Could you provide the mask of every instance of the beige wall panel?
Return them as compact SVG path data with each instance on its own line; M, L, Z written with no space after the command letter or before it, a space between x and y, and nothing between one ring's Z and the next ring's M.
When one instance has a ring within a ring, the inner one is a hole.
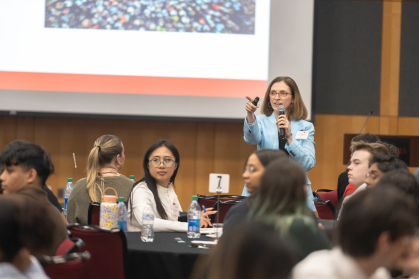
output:
M230 174L230 194L241 195L244 185L242 175L245 162L250 153L251 153L257 149L257 145L248 145L243 138L243 123L216 123L215 136L214 142L215 146L214 173Z
M419 136L419 118L407 117L399 117L398 120L398 134L400 135L404 135Z
M16 139L16 124L17 118L14 116L4 115L0 115L0 144L1 150L7 144L11 141Z
M397 135L398 127L398 117L381 116L380 119L380 127L379 134L382 135Z
M208 190L209 184L209 174L214 172L214 160L215 156L214 152L215 148L215 144L214 140L215 134L215 123L202 122L203 123L197 123L197 128L196 155L195 174L196 172L195 182L196 192L197 194L208 195L210 194Z
M17 116L16 119L16 138L31 141L35 140L34 139L34 117L28 116Z
M55 167L55 173L47 180L47 184L53 188L55 194L58 187L65 187L68 177L75 179L73 153L75 153L77 162L77 180L86 176L85 170L88 154L93 145L95 138L90 135L90 128L95 127L93 119L73 118L36 117L35 121L34 136L34 142L43 146L50 152L52 161Z

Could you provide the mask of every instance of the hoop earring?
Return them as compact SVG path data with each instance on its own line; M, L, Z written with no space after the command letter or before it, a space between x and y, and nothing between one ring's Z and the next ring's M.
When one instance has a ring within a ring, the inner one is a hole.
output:
M268 107L272 107L270 102L268 102Z

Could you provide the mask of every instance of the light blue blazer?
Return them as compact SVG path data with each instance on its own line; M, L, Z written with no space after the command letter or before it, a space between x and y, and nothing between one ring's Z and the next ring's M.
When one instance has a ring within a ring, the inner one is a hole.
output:
M304 168L306 172L313 168L316 162L315 157L314 127L312 123L304 120L291 120L291 132L293 135L293 140L289 146L287 142L284 148L288 151L290 158L299 163ZM279 149L278 136L278 132L274 112L270 116L262 115L258 115L255 122L252 126L247 123L247 117L244 121L244 140L249 144L256 144L258 149ZM315 210L314 204L312 196L311 183L307 176L307 204L314 212ZM308 131L309 135L307 139L297 139L295 138L298 131ZM247 188L245 187L242 195L249 195L247 192Z

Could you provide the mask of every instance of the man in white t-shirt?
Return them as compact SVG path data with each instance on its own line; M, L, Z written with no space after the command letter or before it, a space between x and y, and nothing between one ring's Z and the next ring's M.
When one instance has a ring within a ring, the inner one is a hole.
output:
M388 271L400 267L410 256L411 239L415 232L415 225L417 218L417 213L413 201L398 189L377 187L360 192L347 202L337 228L338 244L334 249L314 252L294 267L292 279L322 279L326 278L343 279L389 279L390 275Z

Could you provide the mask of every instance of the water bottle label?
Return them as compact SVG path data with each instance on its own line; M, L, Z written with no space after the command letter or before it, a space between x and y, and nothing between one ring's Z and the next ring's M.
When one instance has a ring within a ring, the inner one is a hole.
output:
M67 206L68 198L64 198L64 209L67 209Z
M142 219L145 220L154 221L154 214L143 214Z
M188 232L199 232L200 230L200 219L188 219Z
M127 222L125 221L118 221L118 226L122 231L127 232Z

